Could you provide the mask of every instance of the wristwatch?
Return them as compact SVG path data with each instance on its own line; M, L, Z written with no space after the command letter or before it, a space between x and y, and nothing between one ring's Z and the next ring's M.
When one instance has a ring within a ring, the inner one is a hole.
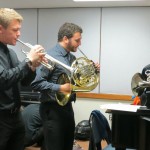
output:
M26 56L25 61L31 68L32 64L31 60L27 57Z

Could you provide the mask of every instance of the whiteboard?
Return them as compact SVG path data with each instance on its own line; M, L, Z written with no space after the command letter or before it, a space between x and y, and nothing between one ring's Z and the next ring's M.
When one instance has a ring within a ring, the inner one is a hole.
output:
M101 74L100 93L107 93L128 94L132 94L131 89L131 80L133 75L137 72L141 72L143 67L150 63L150 7L123 7L118 8L103 8L102 11L101 42Z

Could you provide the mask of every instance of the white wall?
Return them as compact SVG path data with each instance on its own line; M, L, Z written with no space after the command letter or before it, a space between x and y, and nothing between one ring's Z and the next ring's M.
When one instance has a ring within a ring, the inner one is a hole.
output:
M100 110L106 117L111 127L111 121L109 119L109 115L111 114L105 113L106 110L105 109L101 109L100 106L100 105L105 104L110 104L114 103L116 104L120 102L119 100L114 101L105 99L93 99L81 98L77 98L76 102L74 103L73 104L74 111L75 115L75 118L76 124L83 120L88 120L92 111L95 110ZM131 104L133 102L131 101L121 101L121 103L127 104Z
M103 93L113 93L128 94L132 94L131 89L131 80L133 75L137 72L141 72L143 67L150 63L150 7L124 7L122 8L106 8L102 9L102 20L101 49L101 76L100 91Z

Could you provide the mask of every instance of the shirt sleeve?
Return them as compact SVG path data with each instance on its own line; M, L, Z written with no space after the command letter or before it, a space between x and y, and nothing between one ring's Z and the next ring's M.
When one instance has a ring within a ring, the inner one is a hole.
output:
M18 82L26 78L26 80L29 73L31 78L31 75L32 77L31 73L28 72L32 72L31 71L28 65L24 60L23 62L19 64L15 67L13 68L7 69L1 65L0 66L0 90L6 90L8 89Z
M36 74L37 74L34 80L31 84L32 88L36 91L41 91L39 92L44 91L52 91L50 92L54 91L55 92L59 91L60 87L60 85L58 84L52 83L54 82L49 82L49 78L53 75L52 74L53 71L48 70L46 67L42 66L39 68L38 67Z

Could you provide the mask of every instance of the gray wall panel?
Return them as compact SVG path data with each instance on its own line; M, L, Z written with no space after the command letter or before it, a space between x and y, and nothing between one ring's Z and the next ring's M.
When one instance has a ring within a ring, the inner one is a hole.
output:
M102 42L101 53L101 80L100 89L102 93L107 93L128 94L132 94L131 87L131 80L133 75L137 72L141 72L142 68L146 65L150 63L150 7L125 7L123 8L102 8L102 33L101 38Z

